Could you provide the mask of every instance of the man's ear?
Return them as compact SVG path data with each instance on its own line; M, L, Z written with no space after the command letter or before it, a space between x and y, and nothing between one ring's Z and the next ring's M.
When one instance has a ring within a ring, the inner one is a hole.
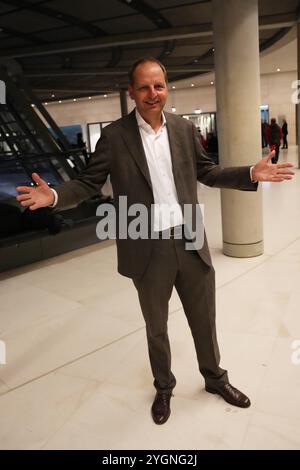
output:
M131 85L128 85L128 92L131 99L134 100L133 93L133 89Z

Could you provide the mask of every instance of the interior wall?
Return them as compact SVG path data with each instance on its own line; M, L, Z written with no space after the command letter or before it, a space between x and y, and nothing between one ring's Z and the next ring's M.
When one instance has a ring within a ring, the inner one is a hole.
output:
M87 123L108 121L112 121L121 117L119 94L108 95L107 98L101 97L76 101L76 102L49 103L47 109L58 125L62 126L74 124L81 124L83 131L84 139L87 139L86 133ZM292 86L292 82L298 78L295 70L290 72L283 72L261 75L261 104L269 105L270 118L275 116L278 120L281 117L285 117L289 126L289 134L288 139L290 144L295 144L295 106L291 100L293 91ZM180 114L193 113L196 108L200 109L204 112L212 111L216 110L215 85L209 85L207 86L170 90L168 101L165 109L170 112L173 105L176 107L176 114ZM134 108L134 102L128 97L128 108L130 112ZM247 112L247 103L244 104L245 112ZM235 126L234 116L230 118Z
M215 87L212 85L208 86L205 86L174 90L170 90L167 105L165 109L170 112L171 112L172 105L176 107L176 114L189 114L194 113L194 109L200 109L204 112L214 112L216 109L216 98Z
M84 141L87 141L87 123L109 121L113 121L120 118L120 102L118 94L114 95L109 95L105 98L102 96L96 97L92 97L91 100L87 99L80 99L75 101L62 101L62 103L55 102L47 104L47 110L59 127L60 126L65 126L69 125L80 124L82 128Z

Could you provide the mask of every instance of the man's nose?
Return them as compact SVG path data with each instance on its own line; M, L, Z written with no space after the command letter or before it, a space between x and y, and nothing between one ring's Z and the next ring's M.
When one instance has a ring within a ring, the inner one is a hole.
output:
M157 93L155 87L153 86L154 87L150 87L149 92L150 97L153 98L151 97L156 97Z

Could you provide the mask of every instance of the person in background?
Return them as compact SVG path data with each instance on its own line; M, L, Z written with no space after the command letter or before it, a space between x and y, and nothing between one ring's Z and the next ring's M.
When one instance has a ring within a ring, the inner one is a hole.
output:
M288 136L288 125L285 119L283 119L282 132L283 140L283 144L282 149L288 149L287 134Z
M207 150L207 142L202 133L200 128L198 129L199 133L199 137L200 143L205 151Z
M276 122L276 118L271 118L271 123L267 130L267 141L271 151L275 150L275 154L273 158L272 157L272 162L273 164L277 164L279 156L280 149L280 145L282 138L282 132L281 128Z
M218 140L216 136L213 132L209 132L207 135L207 152L212 153L218 153Z
M262 148L268 147L267 146L267 138L266 136L268 127L270 126L268 124L265 119L264 121L261 121L261 130Z

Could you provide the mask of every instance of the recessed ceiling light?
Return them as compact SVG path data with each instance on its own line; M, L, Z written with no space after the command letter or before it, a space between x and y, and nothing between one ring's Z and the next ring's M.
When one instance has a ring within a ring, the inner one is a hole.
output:
M36 105L32 104L31 103L31 107L34 107Z
M104 94L104 98L107 98L107 94Z
M176 112L176 107L174 106L172 106L171 110L172 108L172 112Z
M53 92L51 96L53 99L55 96L55 94Z
M278 72L282 71L281 70L278 66L277 71Z
M75 103L77 101L75 97L73 100Z
M61 99L60 101L59 99L59 103L62 103Z
M91 100L91 97L88 97L89 100Z
M210 84L213 85L214 83L214 81L211 81Z
M173 85L172 88L173 89L177 88Z
M48 102L43 103L46 105L48 105Z
M194 83L193 84L192 82L191 87L194 87Z

